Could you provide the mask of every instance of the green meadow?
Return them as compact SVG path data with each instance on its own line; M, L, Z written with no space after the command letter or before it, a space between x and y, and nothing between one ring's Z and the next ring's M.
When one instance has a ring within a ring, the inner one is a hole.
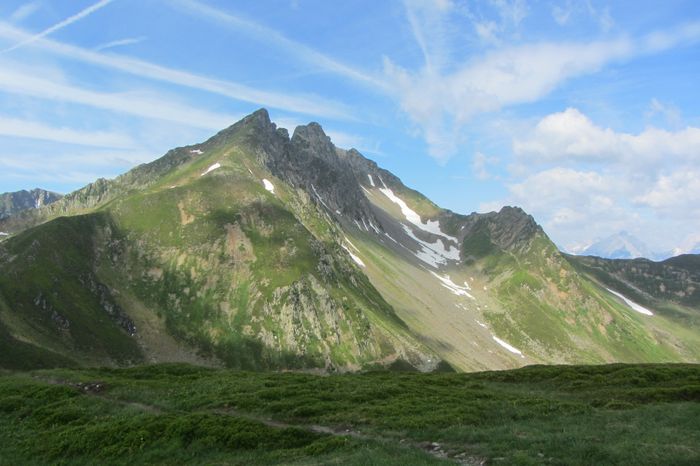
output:
M232 464L356 465L461 464L563 464L700 465L700 366L681 364L574 366L532 366L516 370L476 373L383 371L348 374L321 375L292 372L246 372L176 364L114 369L57 369L26 372L5 372L0 375L0 465L64 464Z

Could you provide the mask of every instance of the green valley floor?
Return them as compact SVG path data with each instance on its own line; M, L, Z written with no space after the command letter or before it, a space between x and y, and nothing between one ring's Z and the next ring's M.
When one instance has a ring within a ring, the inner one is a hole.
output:
M367 465L478 464L563 464L700 465L700 365L617 365L597 366L532 366L517 370L463 374L452 373L372 372L359 374L319 375L295 373L254 373L180 365L160 365L118 369L60 369L0 373L0 465L63 464L203 464L212 465L287 464L301 465L350 464Z

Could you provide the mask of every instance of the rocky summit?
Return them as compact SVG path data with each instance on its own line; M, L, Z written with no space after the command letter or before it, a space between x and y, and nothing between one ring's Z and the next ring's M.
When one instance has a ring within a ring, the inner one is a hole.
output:
M145 362L182 362L250 369L306 369L344 371L389 367L426 371L499 369L541 363L665 362L697 361L700 356L700 317L697 298L698 262L691 256L666 263L624 262L562 255L532 217L516 206L485 214L462 215L441 208L357 151L336 148L318 123L297 127L291 135L271 122L266 110L259 110L200 144L174 149L152 163L142 165L112 180L101 179L50 204L44 201L0 220L0 326L0 367L17 368L135 364Z

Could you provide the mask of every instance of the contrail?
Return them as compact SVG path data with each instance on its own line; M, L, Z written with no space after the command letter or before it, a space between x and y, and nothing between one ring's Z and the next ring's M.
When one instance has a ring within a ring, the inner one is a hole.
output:
M0 51L0 53L6 53L36 41L81 19L106 6L115 0L102 0L86 8L74 15L48 28L43 31L20 42L4 50Z

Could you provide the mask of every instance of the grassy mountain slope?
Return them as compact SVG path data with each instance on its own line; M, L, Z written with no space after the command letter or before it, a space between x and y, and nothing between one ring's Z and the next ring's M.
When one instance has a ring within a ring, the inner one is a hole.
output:
M384 231L391 231L389 238L373 231L348 225L346 230L367 266L366 273L399 314L426 343L454 366L467 370L514 367L531 363L597 363L617 361L640 362L669 361L697 361L700 356L700 327L696 320L689 326L685 314L664 313L649 317L637 313L590 276L568 262L532 218L517 208L504 208L501 212L464 216L437 209L419 193L405 188L397 178L386 182L386 186L420 216L422 222L439 221L444 235L455 235L460 242L460 258L435 267L420 260L412 241L397 235L410 224L405 213L381 188L378 181L373 187L370 180L364 187L367 197L378 211ZM422 241L436 245L445 241L445 236L425 234L412 226L414 235L423 233ZM361 167L377 179L379 175L372 166ZM445 287L445 277L464 290ZM689 274L677 273L671 280L678 283Z
M0 279L0 330L5 348L18 352L34 352L29 360L68 361L80 364L180 361L248 368L312 368L350 370L402 360L422 369L433 369L441 358L462 370L507 368L536 363L669 362L700 360L700 325L693 310L697 279L690 258L681 258L659 270L647 265L617 271L571 260L560 253L531 216L512 206L487 214L460 215L441 208L356 151L336 149L317 123L299 127L291 137L272 123L263 109L200 144L174 150L111 181L100 180L49 206L0 221L0 227L14 234L0 245L0 267L9 272ZM610 287L636 300L653 273L665 280L646 293L658 311L652 316L640 314L605 288ZM626 283L625 287L610 286L610 280Z
M165 160L109 183L107 197L87 197L75 210L88 213L57 218L17 234L0 245L0 263L6 272L0 280L1 321L15 339L21 339L43 351L52 351L86 364L169 360L161 348L170 348L185 360L199 360L246 368L297 368L356 369L375 364L387 364L400 358L420 367L434 366L438 360L413 339L403 323L333 238L338 234L329 219L311 203L307 195L272 177L251 148L250 138L257 135L255 115L197 147L170 152ZM274 193L265 189L263 178L274 185Z

